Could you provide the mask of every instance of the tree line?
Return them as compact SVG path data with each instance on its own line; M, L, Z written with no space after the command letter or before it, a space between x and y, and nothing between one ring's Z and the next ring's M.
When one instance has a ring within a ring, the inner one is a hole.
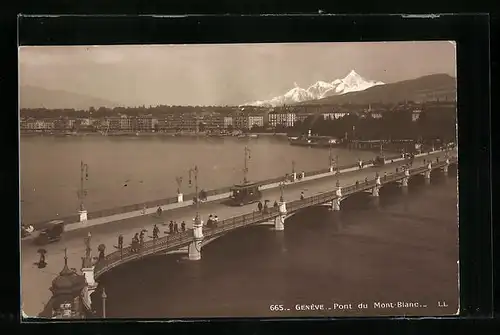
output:
M389 112L383 113L381 118L361 117L354 114L347 115L339 119L323 119L323 117L309 117L302 122L298 121L295 125L287 130L289 135L306 135L310 129L312 133L322 136L330 136L338 138L345 138L349 140L394 139L412 139L416 140L431 139L439 139L449 142L454 142L456 139L456 109L452 108L430 108L420 112L418 120L412 121L412 111L407 111Z
M21 109L19 114L23 117L44 118L51 118L61 116L71 118L86 118L90 116L96 118L100 118L116 116L123 114L134 117L135 116L150 114L157 117L167 114L182 114L197 113L217 112L226 115L234 113L239 108L236 106L148 106L141 106L137 107L116 107L112 108L102 107L97 108L91 107L87 110L75 109L47 109L43 108ZM252 112L261 113L266 109L258 107L245 107L245 111Z

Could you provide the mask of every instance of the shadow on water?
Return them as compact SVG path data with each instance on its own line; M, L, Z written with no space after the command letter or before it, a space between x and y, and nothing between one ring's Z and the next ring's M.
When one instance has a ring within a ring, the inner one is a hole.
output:
M303 210L287 220L285 231L275 232L268 226L253 226L231 232L204 247L201 261L188 261L185 255L167 255L151 257L117 268L100 278L100 285L105 286L108 297L106 305L108 317L186 317L277 316L268 310L271 304L321 303L334 300L358 302L376 299L435 299L436 295L447 298L452 312L456 310L457 295L456 288L456 242L453 238L457 233L454 225L455 209L451 208L446 221L415 220L413 211L425 208L428 217L444 210L441 205L437 210L431 208L443 185L455 182L456 171L450 170L449 178L438 172L433 174L431 184L427 186L423 177L411 178L406 194L396 183L383 187L377 200L367 192L352 196L342 202L341 211L335 212L326 207L314 207ZM403 310L395 314L409 313L424 314L443 313L442 310L430 309L426 311ZM95 292L93 299L97 313L101 310L100 292ZM289 316L322 315L317 312L307 314L291 311ZM379 315L381 311L367 310L364 314ZM401 217L392 218L386 214L395 212ZM448 195L451 205L454 197ZM426 278L417 275L426 272ZM441 228L446 222L449 226Z

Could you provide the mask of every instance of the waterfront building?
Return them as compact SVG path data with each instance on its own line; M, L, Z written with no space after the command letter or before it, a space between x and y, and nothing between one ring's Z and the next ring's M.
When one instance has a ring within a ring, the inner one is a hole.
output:
M34 130L39 131L48 131L54 129L54 122L49 120L36 120L34 124Z
M216 131L220 130L224 128L224 117L221 113L213 112L208 115L204 116L203 121L205 125L205 130L210 131Z
M249 115L248 118L248 122L249 128L256 127L263 127L264 125L264 116L262 115Z
M109 116L111 117L107 117L107 122L109 126L109 131L117 131L122 130L122 117L118 116ZM123 128L127 130L130 128Z
M228 129L230 127L232 128L234 126L233 121L233 117L231 116L225 116L223 120L223 127L224 129Z
M158 132L166 132L168 129L168 123L166 118L165 116L163 117L158 118L156 122L155 129Z
M168 121L168 125L171 130L178 132L194 132L197 130L199 119L194 113L188 113L180 114L182 113L173 114Z
M296 120L302 122L303 122L308 118L312 116L317 115L315 113L310 111L304 110L299 110L295 113L296 115Z
M75 125L75 121L77 120L73 119L66 119L65 122L65 128L68 129L72 129Z
M27 123L28 123L26 118L21 117L19 121L20 125L20 129L22 130L26 130L27 128Z
M350 113L343 111L333 111L331 112L323 113L322 115L324 120L333 120L340 119L344 117Z
M294 113L281 113L271 112L273 113L269 113L269 125L275 129L278 125L286 127L293 127L295 123L297 120L296 114Z
M153 129L153 118L151 114L146 114L148 115L141 115L136 118L137 122L137 126L135 130L137 131L144 132L151 132Z
M32 131L36 130L36 120L32 118L29 118L26 122L26 124L27 130L31 130Z
M80 126L82 126L86 127L91 126L91 119L89 118L80 118Z
M171 132L173 132L178 131L178 127L180 118L177 116L171 113L169 113L164 116L164 122L165 126L164 127L164 131Z
M116 121L113 122L111 119L110 127L112 130L116 130L121 129L119 130L127 131L131 130L131 119L126 115L122 114L121 116L120 114L118 121L119 121L119 125L118 127L113 123L116 123Z
M244 129L249 129L249 120L248 115L244 114L243 112L239 112L234 118L234 125L233 125L235 129L243 130Z
M58 119L56 119L53 121L54 125L54 130L59 130L59 131L67 129L66 128L66 123L64 119L60 118Z

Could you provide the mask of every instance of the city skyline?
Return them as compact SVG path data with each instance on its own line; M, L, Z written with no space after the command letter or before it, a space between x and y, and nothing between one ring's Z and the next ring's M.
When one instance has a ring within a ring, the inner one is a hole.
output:
M19 51L20 86L34 86L52 90L61 90L108 100L127 106L148 105L234 105L271 98L282 94L297 85L306 88L317 81L331 81L344 77L353 69L366 79L382 81L388 83L415 78L433 73L445 73L456 77L455 44L447 40L426 42L322 43L267 44L132 46L66 47L21 47Z

